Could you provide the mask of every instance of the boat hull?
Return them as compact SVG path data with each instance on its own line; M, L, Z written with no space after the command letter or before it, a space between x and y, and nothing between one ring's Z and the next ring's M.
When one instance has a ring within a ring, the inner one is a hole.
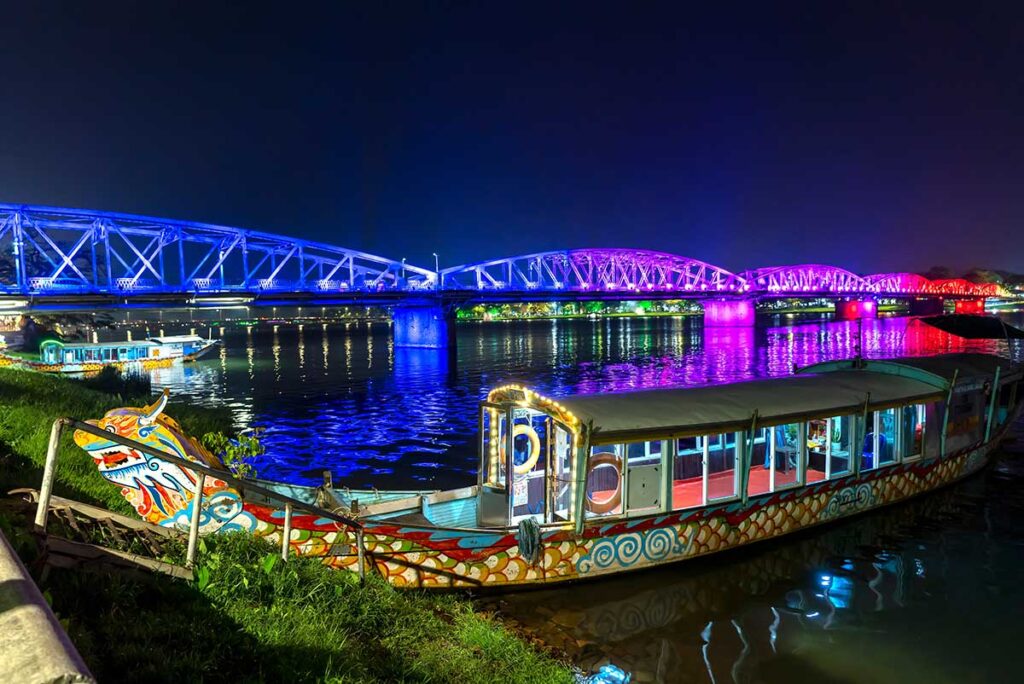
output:
M171 367L176 361L180 361L184 357L168 357L127 361L88 362L84 363L58 364L51 364L19 359L4 355L0 355L0 367L11 367L22 368L39 372L57 374L93 373L101 371L104 367L113 367L123 371L135 368L146 370Z
M396 586L440 589L493 587L506 588L595 578L699 557L751 544L852 516L940 488L975 473L985 465L997 439L940 459L929 459L887 467L863 474L753 498L744 505L737 501L707 507L587 526L579 536L572 530L546 530L541 534L539 556L533 564L525 558L515 533L435 529L365 522L364 541L368 567ZM358 557L354 552L336 553L344 548L355 549L349 533L339 531L320 536L298 517L293 522L292 549L299 555L323 555L326 564L357 571ZM265 536L279 542L278 530ZM304 539L303 526L314 535Z
M92 361L77 363L48 363L19 358L0 353L0 367L11 367L22 368L45 373L61 374L96 373L107 367L114 367L121 371L135 369L148 370L172 367L176 362L193 362L218 345L214 340L210 343L190 353L168 353L159 357L120 361Z
M409 519L408 500L372 505L360 520L362 535L354 526L318 514L294 512L286 541L285 509L271 498L257 500L217 477L205 476L199 522L201 534L242 530L288 549L290 555L320 558L327 565L350 571L375 573L395 586L434 589L487 588L504 589L596 578L709 555L839 520L946 486L980 470L1013 421L1011 414L989 442L977 442L942 458L919 459L802 487L704 507L623 519L589 522L579 534L571 527L470 529L400 522ZM124 496L147 522L186 530L193 517L195 478L187 469L112 442L104 437L111 432L184 459L214 464L217 460L162 412L167 395L150 407L113 409L95 423L101 436L76 430L75 441L93 457L102 476L121 487ZM310 504L318 504L321 496L336 499L326 507L358 508L330 490L281 484L280 494ZM433 496L469 506L476 502L470 491L454 490ZM432 497L422 493L415 498L426 512ZM373 512L391 506L392 512Z

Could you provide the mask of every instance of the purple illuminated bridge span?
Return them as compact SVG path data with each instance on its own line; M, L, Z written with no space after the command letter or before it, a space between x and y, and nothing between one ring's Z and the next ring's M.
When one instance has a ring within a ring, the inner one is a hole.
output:
M962 280L930 280L911 273L860 275L832 265L797 265L762 268L738 273L681 255L637 249L578 249L521 255L436 271L355 250L245 229L108 212L0 203L0 299L29 308L120 306L216 306L234 302L252 305L394 304L396 344L415 346L447 346L456 304L502 301L559 300L701 299L707 325L753 325L756 303L765 299L825 297L835 301L840 318L874 316L879 298L911 299L913 313L940 311L947 299L956 301L957 311L983 310L985 298L1006 294L995 284L978 285Z

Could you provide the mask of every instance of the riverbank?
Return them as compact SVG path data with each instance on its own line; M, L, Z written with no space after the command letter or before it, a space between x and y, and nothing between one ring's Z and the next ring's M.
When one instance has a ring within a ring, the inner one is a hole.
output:
M27 564L98 681L188 681L220 679L227 681L309 681L352 682L430 681L490 682L498 672L505 681L571 682L570 669L524 642L490 616L476 612L463 596L399 592L372 577L361 587L353 574L330 570L313 559L294 559L285 565L265 542L240 534L209 538L201 545L195 583L161 577L53 569L41 576L35 542L26 515L0 514L2 529ZM96 391L70 379L0 368L0 488L38 487L51 423L56 417L97 418L115 406L143 404L145 400ZM130 515L129 507L115 487L101 477L88 456L64 436L54 493ZM167 410L192 435L226 430L230 423L225 412L172 403ZM166 560L182 563L184 549L171 547Z

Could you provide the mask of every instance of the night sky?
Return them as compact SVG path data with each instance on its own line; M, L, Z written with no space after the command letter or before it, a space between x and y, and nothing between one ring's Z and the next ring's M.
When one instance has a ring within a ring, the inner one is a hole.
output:
M516 254L572 247L633 247L678 252L735 270L788 263L823 262L865 272L924 269L934 264L1024 271L1024 11L1018 3L960 3L959 14L925 2L919 12L902 3L730 6L719 13L670 4L572 5L493 3L468 9L454 4L368 3L299 14L305 3L282 3L286 16L240 2L237 9L212 9L198 2L188 12L168 2L122 4L106 1L43 10L26 1L5 8L0 54L0 201L92 208L220 223L315 239L433 267L432 251L440 253L441 267Z

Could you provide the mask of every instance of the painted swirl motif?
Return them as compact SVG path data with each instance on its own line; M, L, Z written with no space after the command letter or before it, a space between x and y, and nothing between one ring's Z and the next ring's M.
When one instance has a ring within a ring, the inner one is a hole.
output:
M655 562L663 560L671 556L685 553L688 543L675 528L659 528L643 533L627 533L608 538L596 540L589 553L581 557L577 565L578 572L585 574L595 570L599 571L614 568L628 568L642 561Z
M578 563L579 572L584 573L589 572L593 566L600 569L616 566L617 562L617 551L616 544L614 539L603 539L596 542L592 548L590 553L582 557Z
M644 536L644 554L648 560L655 561L667 558L671 553L676 552L682 553L683 549L683 545L678 535L674 529L661 528L653 530Z
M620 535L615 546L615 552L616 560L620 565L627 566L634 564L645 551L642 535L636 534L632 535Z
M832 519L852 512L864 510L871 507L875 504L875 497L873 489L869 483L862 483L855 486L846 487L836 492L832 497L821 514L821 519Z

